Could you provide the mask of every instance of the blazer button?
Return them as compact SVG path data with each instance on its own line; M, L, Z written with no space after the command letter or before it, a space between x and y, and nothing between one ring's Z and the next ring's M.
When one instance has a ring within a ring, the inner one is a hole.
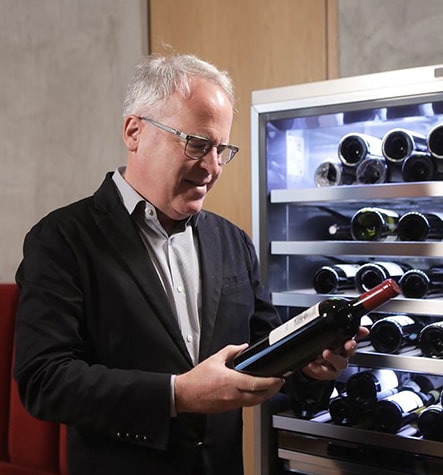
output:
M203 441L199 441L195 443L196 447L201 447L205 444L204 443Z

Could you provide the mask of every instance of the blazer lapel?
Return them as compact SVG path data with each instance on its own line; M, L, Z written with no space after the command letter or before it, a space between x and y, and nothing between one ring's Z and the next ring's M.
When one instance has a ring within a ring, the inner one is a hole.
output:
M221 246L219 240L219 233L214 229L207 225L205 212L203 211L199 217L198 224L196 228L199 245L201 268L202 292L202 313L200 348L200 361L211 355L211 342L216 320L217 310L221 292L222 276L220 270L222 267L222 255Z

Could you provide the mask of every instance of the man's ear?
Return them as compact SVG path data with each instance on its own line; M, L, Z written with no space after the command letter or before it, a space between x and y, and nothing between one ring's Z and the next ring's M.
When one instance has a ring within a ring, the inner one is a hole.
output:
M130 115L125 118L123 124L123 140L128 150L132 152L136 151L139 143L140 136L142 131L140 119L136 116Z

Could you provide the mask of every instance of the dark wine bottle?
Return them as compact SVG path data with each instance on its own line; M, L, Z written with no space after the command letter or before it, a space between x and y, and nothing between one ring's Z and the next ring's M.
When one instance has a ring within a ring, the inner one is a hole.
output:
M355 424L358 420L361 413L357 407L353 403L348 396L344 395L338 395L330 400L328 410L331 417L332 422L339 425L350 425Z
M443 239L443 221L439 215L433 213L429 213L414 211L410 211L402 215L399 220L397 228L397 236L399 240L406 241L424 241L428 239Z
M360 325L361 316L378 307L397 295L400 290L398 285L393 279L388 279L380 285L352 300L343 298L333 297L320 302L271 331L269 335L243 351L234 358L233 367L239 371L258 376L285 376L313 361L327 348L334 349L339 347L347 340L355 336Z
M417 423L419 431L424 439L438 441L443 441L443 408L441 402L432 405L423 410L419 415Z
M388 167L384 158L377 158L373 157L365 160L358 164L356 171L356 182L359 184L373 184L384 183L388 181Z
M424 357L443 358L443 321L438 321L427 325L420 331L418 345Z
M414 152L402 162L401 174L403 181L408 182L425 181L429 181L441 178L441 172L434 157L427 153L423 152Z
M427 143L426 136L404 129L392 129L383 137L382 144L382 154L389 162L396 163L400 163L416 151L427 151Z
M337 264L330 266L323 266L314 273L313 286L317 293L334 293L346 289L351 289L355 288L355 275L360 266L359 264Z
M357 290L361 293L367 291L390 277L398 282L403 275L410 267L403 263L389 262L376 262L369 262L361 265L357 271L355 277L355 285Z
M432 155L438 159L443 158L443 124L440 123L435 125L428 133L427 138L427 144L429 151Z
M339 143L338 150L338 154L339 158L344 165L348 167L356 167L364 160L371 157L382 157L381 144L381 139L366 134L356 133L350 133L342 137Z
M351 220L351 233L354 240L371 241L384 239L388 236L395 235L399 218L399 214L395 211L374 207L365 207L358 210L353 216Z
M431 267L433 268L423 270L419 269L411 269L405 272L401 278L399 283L403 296L407 298L413 298L418 299L431 296L433 297L443 295L443 267Z
M314 174L314 182L317 187L326 187L344 185L349 185L353 183L355 179L355 175L344 169L343 165L340 161L336 160L325 160L316 167Z
M385 398L393 394L398 391L399 380L395 371L388 369L373 369L362 371L353 375L348 379L346 387L347 395L356 407L364 411L373 409L377 401Z
M376 321L372 327L370 336L372 345L377 352L393 354L398 353L403 347L413 345L417 346L419 334L424 325L421 322L410 316L401 314L402 315L391 315Z
M437 402L440 396L440 391L435 389L427 391L417 382L409 380L403 387L400 387L397 393L377 402L373 410L374 429L379 431L396 434L405 424L417 423L420 410Z
M328 229L329 239L334 240L352 240L351 227L350 225L343 225L341 226L337 224L331 224Z

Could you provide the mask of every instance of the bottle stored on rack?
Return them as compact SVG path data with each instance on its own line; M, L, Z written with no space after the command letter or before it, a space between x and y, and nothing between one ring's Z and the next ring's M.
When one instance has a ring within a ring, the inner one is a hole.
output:
M397 229L397 236L399 240L406 241L424 241L428 239L443 239L443 221L439 214L414 211L403 213L398 222Z
M344 169L343 164L338 160L334 160L326 160L319 164L315 170L314 175L314 182L317 187L326 187L342 185L349 185L354 182L355 176Z
M353 403L348 396L344 395L338 395L337 397L331 398L328 409L332 422L339 425L352 425L356 423L359 419L361 417L362 413Z
M366 134L358 133L349 133L342 137L339 143L338 150L338 156L340 160L345 166L354 168L364 160L371 157L382 157L381 143L381 139Z
M420 410L438 402L440 395L440 391L432 387L428 390L427 383L424 384L420 381L416 381L408 380L405 384L400 387L398 392L376 403L373 413L374 429L380 431L395 434L405 425L417 422ZM423 377L423 380L427 379Z
M390 369L372 369L359 372L354 374L348 379L346 387L347 395L356 407L364 411L373 409L377 401L385 398L397 392L398 390L399 381L396 372Z
M430 406L423 410L419 415L417 423L420 432L423 438L429 440L439 441L443 441L443 408L441 402Z
M405 272L401 278L399 283L403 296L407 298L414 298L418 299L431 296L443 295L443 267L436 266L429 269L420 270L422 269L411 269Z
M400 314L402 315L391 315L376 321L372 327L370 336L372 345L377 352L393 354L398 353L404 346L417 346L419 334L424 325L421 322L414 318L408 315Z
M424 357L443 358L443 321L438 321L427 325L422 329L419 335L418 345Z
M328 230L329 238L332 240L351 240L353 239L351 233L351 228L350 224L348 225L343 225L334 224L330 225Z
M384 183L388 181L388 167L384 158L377 158L373 157L362 161L358 165L356 171L356 182L359 184L373 184Z
M427 144L429 151L432 155L438 159L443 159L443 124L436 124L428 133L427 138Z
M397 229L397 225L400 217L398 213L394 211L376 207L365 207L358 210L353 216L351 220L351 233L354 240L369 241L379 240L395 235Z
M317 293L334 293L346 289L351 289L355 288L355 275L360 266L359 264L337 264L329 266L324 265L314 273L313 286Z
M399 128L397 129L392 129L384 135L382 142L382 155L390 162L399 164L413 153L419 151L427 151L427 141L426 136L409 130Z
M283 376L303 367L309 362L314 360L327 348L333 349L339 347L347 340L355 336L360 325L361 316L380 306L398 294L400 290L398 285L393 279L388 279L374 289L364 293L354 300L335 297L324 300L272 330L269 335L243 351L234 358L233 363L234 369L257 376Z
M405 272L411 268L405 263L375 261L362 264L356 273L355 278L355 285L357 290L361 293L369 290L382 282L386 279L391 278L398 282Z
M424 152L417 152L413 153L403 161L401 170L402 180L406 182L427 181L435 180L441 178L441 173L440 168L436 162L436 159L428 153Z

